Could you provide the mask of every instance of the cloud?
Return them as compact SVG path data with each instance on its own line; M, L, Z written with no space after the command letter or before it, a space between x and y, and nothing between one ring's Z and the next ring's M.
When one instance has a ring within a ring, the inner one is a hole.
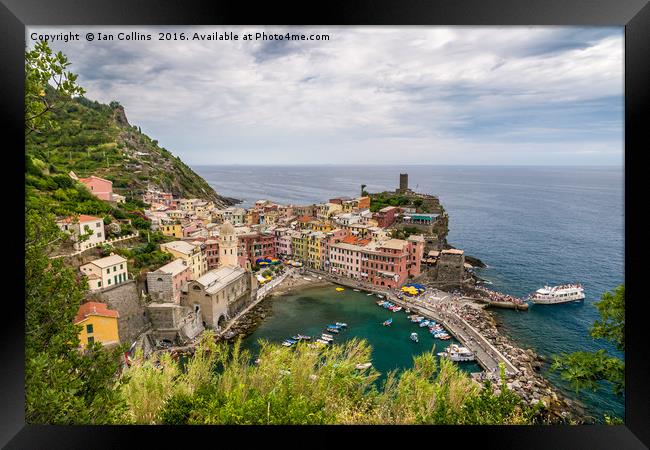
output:
M459 163L481 160L506 163L512 160L571 164L620 163L623 151L623 28L591 27L190 27L141 28L93 27L80 28L30 27L29 32L91 31L151 33L152 41L69 42L52 45L67 54L89 97L105 102L117 100L125 106L130 121L139 125L168 149L195 164L244 163L332 163L363 162L364 157L379 162ZM157 41L158 31L191 34L232 31L241 36L239 41ZM263 31L268 34L329 34L329 41L243 41L243 35Z

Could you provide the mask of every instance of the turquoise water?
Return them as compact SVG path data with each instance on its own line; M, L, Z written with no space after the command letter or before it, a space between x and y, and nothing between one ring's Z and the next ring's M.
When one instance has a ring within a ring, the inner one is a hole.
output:
M611 290L624 281L624 167L482 166L333 166L199 166L195 169L221 194L244 200L244 207L262 198L282 203L302 204L325 201L335 196L358 195L362 182L370 193L398 187L399 173L408 172L410 187L419 192L437 195L449 214L449 243L484 261L489 267L479 272L481 276L493 282L493 289L512 295L524 296L544 285L579 282L585 287L586 300L582 303L549 306L533 305L526 314L505 310L493 310L504 331L522 348L530 348L548 358L563 352L604 349L614 355L624 356L607 341L590 339L589 328L599 316L594 304L606 290ZM606 413L624 417L624 399L613 395L607 386L596 392L572 393L557 374L545 373L549 380L570 396L583 402L591 414L599 418Z
M373 349L372 358L373 367L384 375L394 369L411 368L413 356L432 349L435 345L436 352L443 351L445 347L458 341L452 339L445 341L436 339L431 335L426 327L421 328L409 320L404 310L395 313L376 305L377 297L347 289L339 293L332 287L310 288L297 293L272 299L272 314L253 333L244 339L243 346L256 354L259 348L258 339L279 343L297 334L312 336L312 341L325 332L334 336L334 342L338 344L354 337L368 340ZM348 323L348 328L337 335L325 331L326 325L337 322ZM482 368L475 362L458 363L461 369L468 372L478 372ZM415 343L408 338L412 332L418 333L419 342ZM382 322L393 317L392 326L383 326Z

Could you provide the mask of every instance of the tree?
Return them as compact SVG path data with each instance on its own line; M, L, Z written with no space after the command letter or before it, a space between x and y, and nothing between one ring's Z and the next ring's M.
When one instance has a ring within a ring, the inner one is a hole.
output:
M85 278L78 277L73 269L64 265L62 259L49 259L48 250L63 238L63 234L56 225L51 214L31 210L26 212L25 264L26 307L25 324L26 330L25 353L26 419L27 423L50 424L91 424L110 423L121 404L112 387L112 381L118 369L121 350L105 351L99 343L88 345L85 350L80 351L78 335L81 326L74 325L74 319L87 289Z
M25 52L25 115L26 135L36 132L41 132L57 128L55 122L50 120L51 113L64 107L73 95L82 95L85 91L76 84L77 75L65 70L70 64L65 56L60 51L54 54L45 41L38 41L33 50Z
M556 356L551 367L552 371L560 371L562 378L568 381L577 392L583 389L599 390L602 381L611 382L614 393L621 396L624 389L624 361L619 358L610 355L603 349L593 352L582 351ZM624 285L620 285L612 292L605 292L595 305L599 312L601 319L594 322L589 334L595 339L604 339L615 344L618 350L624 351L625 307Z

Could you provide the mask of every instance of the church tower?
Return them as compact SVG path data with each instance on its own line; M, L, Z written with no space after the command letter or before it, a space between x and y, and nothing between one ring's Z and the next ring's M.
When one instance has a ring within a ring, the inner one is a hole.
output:
M234 227L229 221L225 221L220 227L219 244L219 266L225 266L227 265L238 266L238 257L237 253L238 249L238 243Z

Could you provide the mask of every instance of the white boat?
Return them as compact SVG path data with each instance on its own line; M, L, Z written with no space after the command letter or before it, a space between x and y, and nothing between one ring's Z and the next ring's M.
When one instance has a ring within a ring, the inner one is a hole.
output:
M415 342L420 342L418 341L418 337L417 333L413 332L412 334L411 332L410 339Z
M474 354L468 349L466 347L462 347L456 344L452 344L448 346L444 352L439 352L437 356L448 358L455 362L464 361L473 361L475 358Z
M322 337L326 338L333 339L334 336L330 334L324 333L322 333Z
M364 370L372 366L372 363L368 362L366 363L361 363L356 365L355 368L359 370Z
M322 344L328 345L329 343L329 342L322 339L317 339L316 342Z
M333 338L325 335L322 335L320 339L324 341L331 342L329 341L333 341Z
M359 289L353 289L353 291L357 292L361 292L360 291Z
M579 284L566 284L564 285L550 287L549 285L539 289L529 297L532 302L536 304L557 304L585 300L584 288Z
M347 327L347 323L336 322L336 325L340 327Z

